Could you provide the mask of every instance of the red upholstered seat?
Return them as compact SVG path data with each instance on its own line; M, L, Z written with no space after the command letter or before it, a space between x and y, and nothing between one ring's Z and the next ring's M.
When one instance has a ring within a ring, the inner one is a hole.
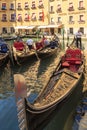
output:
M24 49L24 45L23 42L19 41L20 42L14 42L14 46L16 49L17 50L23 51L22 50Z
M76 50L70 49L66 51L65 60L66 61L70 62L71 63L76 63L76 61L81 61L81 55L82 57L81 50L79 49L74 49Z
M64 62L63 61L62 66L69 67L70 66L68 62Z

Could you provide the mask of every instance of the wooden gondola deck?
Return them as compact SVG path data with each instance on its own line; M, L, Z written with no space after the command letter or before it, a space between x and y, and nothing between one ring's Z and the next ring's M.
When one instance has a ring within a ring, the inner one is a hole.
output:
M49 104L50 105L59 100L67 94L72 88L76 83L79 77L80 76L76 73L74 73L68 70L68 72L65 68L64 73L61 73L57 75L53 76L53 77L50 82L48 86L47 86L45 90L42 94L40 92L41 96L34 105L34 106L38 108ZM56 81L57 80L59 81Z

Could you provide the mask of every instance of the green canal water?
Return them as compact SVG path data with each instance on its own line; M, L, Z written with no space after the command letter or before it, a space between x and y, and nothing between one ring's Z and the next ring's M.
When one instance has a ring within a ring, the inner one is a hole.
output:
M28 61L27 63L20 66L11 66L9 62L4 68L0 70L0 130L19 130L18 125L17 115L15 99L14 88L13 75L17 73L18 73L22 74L25 78L28 89L33 91L40 92L40 91L44 85L46 85L47 82L57 65L59 57L59 53L55 55L45 59L38 61ZM77 95L77 91L74 92L66 102L65 101L62 107L54 112L55 113L53 117L52 118L44 128L44 130L73 130L71 129L77 130L75 126L75 129L73 127L73 122L75 110L77 104L81 97L81 93L82 94L80 89L78 86L79 90ZM48 118L47 121L49 120Z

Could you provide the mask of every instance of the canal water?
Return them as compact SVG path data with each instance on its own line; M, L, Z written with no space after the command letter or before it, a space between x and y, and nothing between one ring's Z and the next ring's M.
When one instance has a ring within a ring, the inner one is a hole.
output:
M57 53L56 55L52 56L51 56L48 58L43 59L39 61L34 61L30 62L30 60L28 63L18 66L11 66L9 62L4 68L0 70L0 130L19 130L18 125L17 115L15 97L14 90L14 86L13 75L17 73L18 73L22 74L25 78L28 89L32 91L40 92L40 91L45 84L46 86L46 84L50 77L56 67L58 62L59 56ZM49 121L47 126L44 127L44 130L72 130L73 121L74 117L75 111L76 106L81 97L82 93L82 86L79 87L79 89L78 94L76 90L69 99L69 100L66 101L60 109L61 110L56 110L54 113L54 115L51 120L47 119Z

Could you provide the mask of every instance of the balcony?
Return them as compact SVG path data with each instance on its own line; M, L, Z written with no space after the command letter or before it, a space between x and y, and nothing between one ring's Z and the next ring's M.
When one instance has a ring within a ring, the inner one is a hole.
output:
M16 10L13 8L11 6L9 10Z
M6 7L2 7L1 10L7 10Z
M22 10L22 8L20 7L18 7L17 10Z
M32 6L31 9L36 9L36 6Z
M52 10L48 12L51 14L53 14L55 12Z
M11 19L10 22L16 22L16 20L15 19Z
M74 9L75 8L71 7L67 10L70 11L74 11Z
M56 1L54 0L48 0L51 2Z
M38 20L41 21L44 19L41 17L40 16Z
M26 10L27 10L31 9L28 7L23 8Z
M85 20L81 20L77 22L80 24L85 24Z
M37 20L36 17L35 18L31 18L32 21L36 21Z
M61 13L62 11L62 9L60 8L56 10L57 13Z
M7 22L7 20L5 19L0 20L3 22Z
M39 5L38 8L41 8L39 9L44 8L44 5L43 4L41 5Z
M78 10L85 10L85 8L83 7L78 7Z
M27 18L25 18L24 21L28 22L31 21Z
M22 18L21 18L17 20L19 21L17 22L22 22Z
M76 22L74 21L69 21L69 24L74 24Z
M62 24L62 21L58 21L55 23L59 24Z

